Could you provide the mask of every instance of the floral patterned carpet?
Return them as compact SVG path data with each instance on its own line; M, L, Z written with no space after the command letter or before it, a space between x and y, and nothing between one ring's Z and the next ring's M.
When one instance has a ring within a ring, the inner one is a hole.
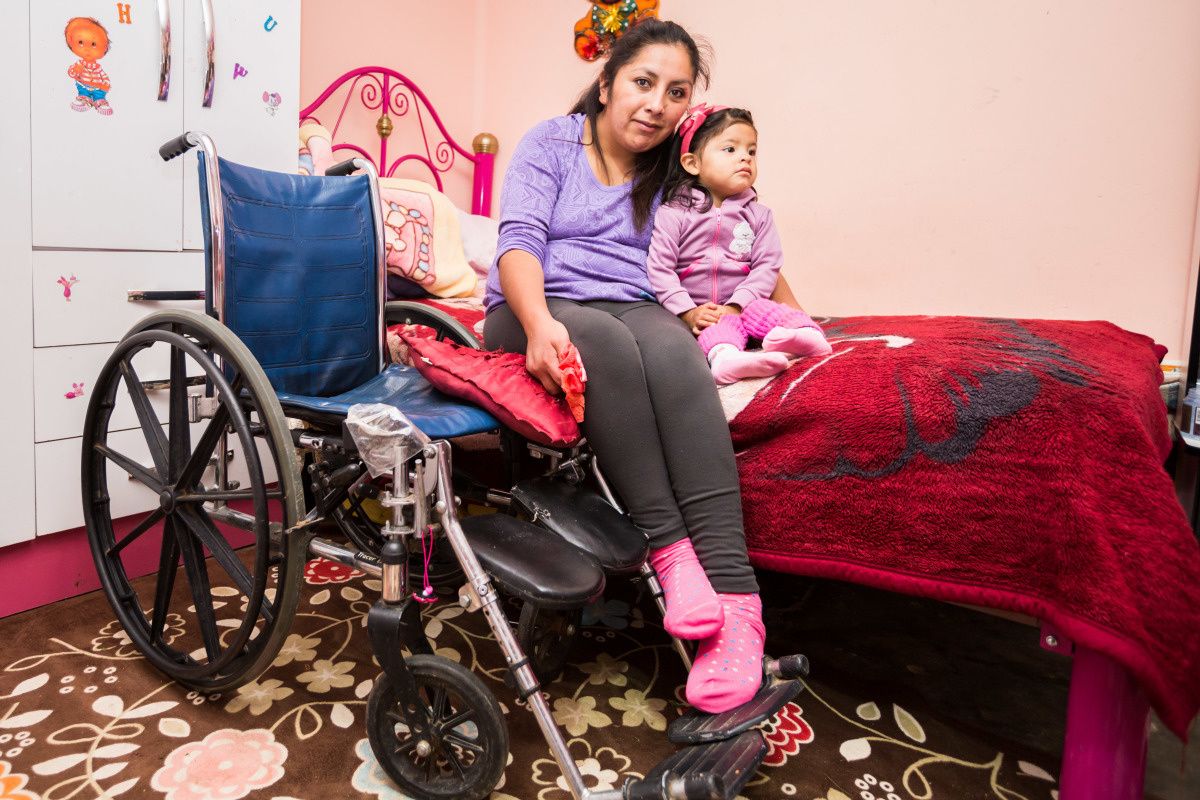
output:
M175 800L401 798L376 763L365 735L365 700L378 674L367 640L363 616L380 589L378 581L319 558L309 563L299 613L274 665L256 681L224 695L203 696L170 682L141 659L112 616L103 594L93 593L0 621L6 655L0 686L0 800L59 800L142 797ZM804 582L788 576L763 576L770 652L807 652L815 667L806 691L765 727L770 753L743 793L746 798L796 797L808 800L1049 800L1055 797L1068 662L1038 650L1033 629L971 611L837 584ZM546 688L555 715L590 786L619 786L623 775L644 773L672 750L663 730L680 711L684 672L648 603L623 584L585 614L585 628L563 678ZM437 652L471 667L494 690L507 716L512 753L494 800L565 800L569 797L533 720L502 683L501 658L481 616L443 602L426 610L426 633L436 641ZM178 633L195 620L175 615L169 623ZM1163 800L1196 794L1161 794ZM217 589L235 600L236 589Z

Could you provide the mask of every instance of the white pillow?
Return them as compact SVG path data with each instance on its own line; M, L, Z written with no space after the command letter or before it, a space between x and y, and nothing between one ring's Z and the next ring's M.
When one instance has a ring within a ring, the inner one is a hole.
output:
M479 277L481 283L485 280L495 257L498 238L498 221L489 217L470 214L459 209L458 212L464 253L468 262Z

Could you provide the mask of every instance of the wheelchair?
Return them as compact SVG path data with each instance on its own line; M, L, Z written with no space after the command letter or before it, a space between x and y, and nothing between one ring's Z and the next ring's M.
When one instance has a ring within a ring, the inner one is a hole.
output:
M662 611L662 590L647 559L646 538L629 522L586 446L564 451L539 447L502 432L509 467L503 488L494 488L455 467L455 441L501 428L490 413L436 392L412 367L385 363L385 322L404 321L431 326L439 336L478 347L472 334L451 318L419 304L386 302L382 212L374 166L353 158L316 177L267 172L220 159L210 137L189 131L159 148L165 161L197 148L205 242L205 314L179 310L151 313L123 336L101 371L87 409L83 439L82 494L89 542L103 588L128 637L151 664L182 685L209 693L229 690L258 677L276 658L296 612L305 564L316 555L380 578L381 596L367 612L368 638L383 673L367 699L367 733L377 761L405 794L430 800L487 797L500 779L507 759L508 733L498 701L477 674L435 653L424 633L409 564L428 566L436 545L463 607L482 611L507 663L506 681L533 714L573 796L581 800L734 798L768 749L758 726L801 692L808 665L803 655L764 659L764 686L752 701L725 714L688 713L673 722L667 735L681 747L647 774L608 791L587 789L540 687L560 669L581 608L601 596L609 576L641 579ZM134 524L114 524L109 486L131 480L157 494L159 504ZM127 568L136 553L159 564L152 591L137 589ZM362 411L382 409L390 426L363 438ZM141 458L121 429L121 420L135 420L149 456ZM522 603L515 633L501 597ZM461 514L464 501L496 513ZM690 650L676 639L675 648L690 669Z

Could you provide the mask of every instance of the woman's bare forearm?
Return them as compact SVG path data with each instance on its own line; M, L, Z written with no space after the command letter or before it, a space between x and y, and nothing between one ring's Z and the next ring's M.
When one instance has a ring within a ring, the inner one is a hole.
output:
M514 249L503 254L497 264L501 290L506 301L528 335L536 327L552 318L547 306L544 288L544 274L540 263L536 257L526 251Z

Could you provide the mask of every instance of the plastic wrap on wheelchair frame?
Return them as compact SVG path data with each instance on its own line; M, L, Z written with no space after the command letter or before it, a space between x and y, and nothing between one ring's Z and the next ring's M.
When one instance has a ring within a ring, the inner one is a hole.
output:
M377 477L391 472L395 465L396 446L401 444L405 446L410 454L423 448L430 443L429 437L421 431L398 409L388 404L353 404L348 411L346 423L355 445L373 477Z

